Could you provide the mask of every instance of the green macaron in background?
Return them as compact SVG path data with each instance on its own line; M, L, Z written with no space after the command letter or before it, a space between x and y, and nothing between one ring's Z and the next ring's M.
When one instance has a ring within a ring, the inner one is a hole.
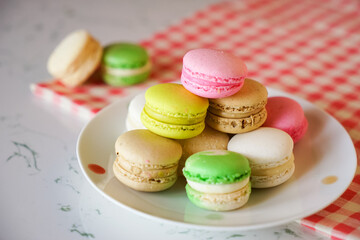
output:
M151 62L148 54L145 48L139 45L130 43L115 43L105 47L103 53L101 70L103 79L107 84L114 86L127 86L143 82L147 79L150 73L151 69Z
M247 158L240 154L226 150L211 150L196 153L190 156L186 161L183 173L187 181L186 189L187 195L190 201L197 206L205 209L217 211L227 211L236 209L242 207L248 201L251 191L251 185L249 180L251 172L251 169Z

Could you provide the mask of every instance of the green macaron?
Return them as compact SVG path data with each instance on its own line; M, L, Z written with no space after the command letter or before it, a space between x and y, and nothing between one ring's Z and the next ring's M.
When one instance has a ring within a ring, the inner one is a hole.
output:
M135 84L140 83L146 80L150 74L151 66L151 62L148 54L145 48L139 45L130 43L116 43L106 46L104 49L102 60L102 66L101 70L103 79L107 84L115 86L126 86Z
M248 159L242 155L237 153L225 150L211 150L196 153L190 156L186 161L183 173L187 181L186 189L187 195L190 201L197 206L205 209L217 211L226 211L236 209L244 205L248 200L250 195L251 189L249 178L250 178L251 170Z

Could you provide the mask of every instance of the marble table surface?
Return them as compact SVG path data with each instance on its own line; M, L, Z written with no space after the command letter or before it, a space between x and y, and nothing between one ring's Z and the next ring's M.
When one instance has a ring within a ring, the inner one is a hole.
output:
M215 1L168 0L124 0L86 1L6 0L0 2L0 74L1 78L0 97L0 188L1 196L0 213L0 239L12 240L25 239L31 240L54 239L185 239L328 239L323 236L294 222L272 228L241 232L225 232L190 229L149 220L121 208L99 195L89 184L81 172L77 161L75 148L78 135L86 122L32 95L29 89L29 84L51 79L46 69L47 58L58 42L71 31L82 28L87 29L104 44L115 41L138 41L150 37L154 32L159 31Z

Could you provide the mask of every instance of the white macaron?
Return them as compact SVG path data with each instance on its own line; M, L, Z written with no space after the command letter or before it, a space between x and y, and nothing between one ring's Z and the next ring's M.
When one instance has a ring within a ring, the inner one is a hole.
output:
M228 150L240 153L247 157L249 161L251 169L251 183L253 188L264 188L276 186L281 184L288 180L293 174L295 169L293 149L294 144L292 138L285 132L278 129L267 127L261 127L253 131L236 135L232 137L228 144Z
M142 123L140 119L141 113L144 107L145 103L145 91L141 93L136 95L130 102L128 108L128 113L126 119L126 128L128 131L138 129L146 129Z

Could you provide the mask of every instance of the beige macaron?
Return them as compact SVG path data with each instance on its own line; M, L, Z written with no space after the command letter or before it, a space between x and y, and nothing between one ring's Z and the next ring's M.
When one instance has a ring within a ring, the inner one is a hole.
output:
M231 138L228 145L228 150L240 153L246 157L249 161L251 169L251 186L254 188L266 188L279 185L287 181L293 174L295 169L293 149L294 144L292 139L289 134L279 129L267 127L261 127L253 131L236 135Z
M94 38L85 30L80 30L73 32L63 39L57 47L53 51L48 60L47 67L49 72L52 76L60 81L65 85L69 87L75 87L80 85L86 81L95 71L101 62L102 52L102 47L98 41Z
M138 191L153 192L161 191L170 188L175 182L177 178L177 174L178 162L182 154L182 149L180 144L174 140L168 139L155 134L146 129L135 130L129 131L119 136L115 144L115 149L117 157L113 165L113 171L116 178L129 187Z
M177 140L182 146L182 156L179 162L178 175L183 176L182 170L185 165L185 162L188 157L195 153L207 150L226 150L229 140L229 135L225 133L217 131L206 125L205 128L201 134L193 138Z
M268 93L265 87L261 83L251 79L245 79L244 84L240 90L235 94L229 97L214 99L209 99L209 106L206 119L206 123L213 128L219 131L233 134L251 131L261 126L265 122L267 115L265 107L267 101Z

